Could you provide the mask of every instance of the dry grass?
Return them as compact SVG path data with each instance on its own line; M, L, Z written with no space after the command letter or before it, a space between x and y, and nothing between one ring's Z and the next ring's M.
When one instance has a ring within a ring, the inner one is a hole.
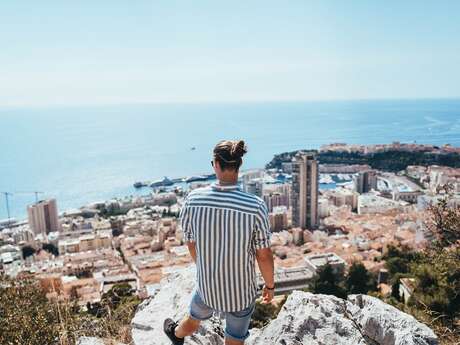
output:
M0 336L0 345L74 345L81 336L93 336L101 338L113 343L121 342L125 344L132 344L130 323L134 315L136 308L140 301L136 296L118 296L115 304L109 295L101 305L102 316L95 316L82 310L75 303L67 302L51 302L47 300L44 293L37 282L30 278L17 280L11 280L0 276Z

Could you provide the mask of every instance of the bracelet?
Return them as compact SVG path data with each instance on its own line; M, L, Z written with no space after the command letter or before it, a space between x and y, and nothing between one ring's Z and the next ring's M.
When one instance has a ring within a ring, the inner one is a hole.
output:
M272 287L274 288L270 288L266 285L264 285L264 288L268 289L266 290L271 290L271 291L275 290L275 286Z

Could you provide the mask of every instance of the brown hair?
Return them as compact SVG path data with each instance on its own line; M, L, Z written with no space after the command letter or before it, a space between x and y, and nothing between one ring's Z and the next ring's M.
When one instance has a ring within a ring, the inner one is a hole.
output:
M214 157L219 163L222 170L230 169L234 170L238 170L242 163L242 159L243 155L247 153L247 148L243 140L221 140L215 147L213 151Z

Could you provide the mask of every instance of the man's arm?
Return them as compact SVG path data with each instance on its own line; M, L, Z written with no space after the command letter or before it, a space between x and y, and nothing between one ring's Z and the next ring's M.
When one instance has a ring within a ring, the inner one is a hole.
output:
M265 303L270 303L274 296L274 261L272 252L270 248L256 249L256 259L261 273L265 283L262 296Z
M186 199L181 209L179 217L182 230L184 235L184 239L187 245L190 254L194 262L196 263L196 248L194 234L193 230L191 226L190 217L190 210L188 206L188 200Z
M196 263L196 246L195 242L187 242L187 246L190 254L194 262Z

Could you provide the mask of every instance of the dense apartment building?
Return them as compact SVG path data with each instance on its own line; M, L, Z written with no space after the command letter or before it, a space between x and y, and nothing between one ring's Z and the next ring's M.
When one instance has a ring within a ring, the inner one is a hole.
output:
M356 191L361 194L370 192L372 190L376 190L377 188L377 174L375 170L367 170L359 173L356 179Z
M35 234L46 234L60 230L60 226L56 201L55 199L49 199L47 200L42 200L38 202L27 207L28 218L28 222L30 227Z
M314 229L318 226L319 219L318 214L319 175L318 162L314 154L310 153L299 153L293 158L292 173L292 191L291 195L292 215L292 223L294 227Z
M283 231L281 230L286 230L288 227L288 217L287 212L288 214L287 208L284 206L277 206L279 207L274 207L273 212L269 212L269 219L271 231L276 232Z
M263 195L263 199L267 206L269 212L273 212L273 209L277 207L284 206L289 209L290 203L290 199L288 195L279 193L272 193L267 195L267 194Z
M249 181L249 182L246 183L246 192L255 195L259 197L262 197L263 193L263 189L264 183L262 179L260 178Z

